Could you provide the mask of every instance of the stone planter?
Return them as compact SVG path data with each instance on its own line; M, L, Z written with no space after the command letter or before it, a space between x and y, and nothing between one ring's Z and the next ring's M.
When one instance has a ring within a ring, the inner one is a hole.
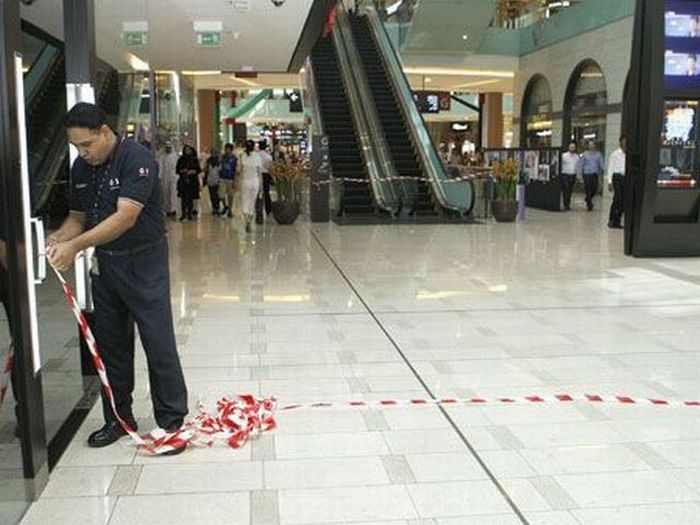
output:
M514 222L517 216L518 208L518 203L514 200L494 200L491 204L493 215L497 222Z
M300 203L297 201L278 201L272 203L272 214L279 225L289 225L294 223L300 214Z

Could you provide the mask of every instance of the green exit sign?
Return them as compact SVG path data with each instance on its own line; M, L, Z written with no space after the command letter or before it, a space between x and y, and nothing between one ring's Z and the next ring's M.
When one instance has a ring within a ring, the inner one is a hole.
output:
M147 33L140 31L135 31L131 32L124 32L124 39L127 47L142 47L147 45Z
M221 32L208 31L206 32L201 32L197 33L197 45L201 47L221 47Z

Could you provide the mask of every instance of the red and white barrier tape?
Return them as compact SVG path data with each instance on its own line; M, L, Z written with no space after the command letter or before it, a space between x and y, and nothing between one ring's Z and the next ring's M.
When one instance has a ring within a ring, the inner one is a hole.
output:
M233 448L240 448L248 438L275 427L274 416L275 400L271 398L259 400L251 395L240 396L232 399L225 398L218 401L216 411L212 413L208 412L200 405L198 414L190 421L174 432L167 432L161 428L141 437L117 412L113 391L108 378L105 366L100 356L98 346L88 323L79 306L73 291L59 271L53 268L62 287L68 304L76 318L91 355L96 370L103 386L103 390L118 423L139 447L148 453L156 455L182 448L189 443L194 445L211 446L217 441L223 439Z
M1 408L6 397L7 391L11 381L11 375L14 364L14 348L13 343L11 340L7 347L4 363L5 363L0 376L0 408Z
M90 352L108 401L118 422L140 448L151 454L162 454L188 445L211 446L218 441L225 441L231 448L240 448L249 438L277 427L274 417L276 398L258 398L248 395L219 399L215 411L208 411L200 403L197 415L176 431L169 433L159 428L142 437L117 414L114 396L96 341L71 288L60 273L54 268L68 303L77 320ZM537 405L550 403L563 404L578 402L627 406L631 405L661 407L700 407L700 401L684 401L615 395L583 394L565 394L536 395L517 397L487 398L476 397L463 399L447 397L435 399L420 398L401 400L390 399L370 401L361 400L344 402L320 402L301 404L290 404L279 407L280 412L314 409L344 408L351 409L433 406L445 406L522 405ZM0 379L0 405L5 396L12 368L13 354L10 344L4 370Z
M700 407L700 401L679 401L654 398L639 398L617 395L581 394L552 394L550 395L537 395L517 397L489 398L481 398L477 397L464 399L454 398L423 399L362 401L362 400L337 403L319 402L313 403L284 405L279 407L280 412L303 409L344 408L379 408L402 407L431 406L458 406L481 405L533 405L555 403L567 403L580 402L600 404L678 407Z
M364 184L371 184L372 180L368 178L335 177L330 178L330 179L322 181L311 181L311 185L317 188L325 185L329 185L336 182ZM398 176L396 177L386 177L374 179L377 182L408 181L421 182L429 182L432 180L426 177ZM458 176L442 180L443 183L455 183L473 180L475 177L467 176Z

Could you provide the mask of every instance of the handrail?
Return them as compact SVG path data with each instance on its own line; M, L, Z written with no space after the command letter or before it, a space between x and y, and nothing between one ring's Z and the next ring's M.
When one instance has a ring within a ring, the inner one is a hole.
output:
M437 150L425 124L423 117L414 102L412 89L405 75L397 54L392 45L386 30L373 6L366 5L362 8L370 23L370 27L380 49L383 61L387 69L401 108L408 121L408 128L413 136L413 140L434 193L440 205L444 208L466 214L473 208L474 200L473 185L468 181L452 181L447 173L443 164L437 154Z
M345 50L343 36L340 30L336 28L332 34L333 41L338 58L342 77L360 143L362 156L365 162L376 203L379 207L395 215L398 210L398 203L387 200L384 186L380 181L382 175L376 159L363 108L357 89Z
M317 135L325 135L325 128L322 117L318 95L318 91L315 79L313 61L310 54L305 63L304 73L302 77L302 85L307 93L307 97L308 105L311 109L312 119L312 124Z
M26 98L25 106L31 107L35 99L46 80L52 73L56 64L61 59L61 51L53 46L47 44L44 46L24 78Z
M408 197L404 186L394 165L393 160L386 137L375 106L368 101L373 101L373 95L369 87L369 81L361 59L357 50L348 15L344 5L339 4L337 14L337 26L343 39L348 61L353 72L352 79L360 99L368 102L361 106L371 139L370 144L381 168L379 175L383 182L377 181L387 192L393 202L397 204L397 211L403 209L408 202Z

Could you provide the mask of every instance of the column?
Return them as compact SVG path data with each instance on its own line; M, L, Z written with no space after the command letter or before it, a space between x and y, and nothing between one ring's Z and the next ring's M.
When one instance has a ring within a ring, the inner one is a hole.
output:
M502 148L504 131L503 120L503 93L486 93L484 98L485 102L482 115L483 123L483 136L482 143L484 148Z
M211 90L199 90L197 93L198 107L199 132L198 143L199 151L210 151L216 143L215 128L215 112L216 100L215 91Z

